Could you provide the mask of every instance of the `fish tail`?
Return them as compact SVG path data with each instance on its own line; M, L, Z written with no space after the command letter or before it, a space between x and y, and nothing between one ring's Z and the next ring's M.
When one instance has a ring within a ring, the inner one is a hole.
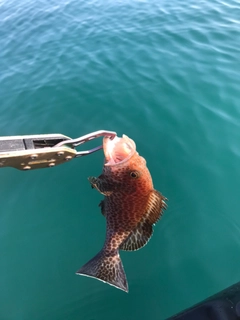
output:
M120 256L118 250L110 251L103 249L100 252L76 272L77 275L81 275L95 278L99 280L114 286L128 293L128 285L126 277Z

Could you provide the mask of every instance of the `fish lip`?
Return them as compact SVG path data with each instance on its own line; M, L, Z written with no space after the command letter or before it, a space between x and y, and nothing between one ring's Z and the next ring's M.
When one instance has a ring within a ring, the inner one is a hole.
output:
M123 133L122 137L117 137L117 136L112 139L108 137L104 137L103 142L103 148L105 157L105 161L104 166L112 167L113 166L117 166L122 164L126 162L135 154L136 150L136 146L134 141L124 134ZM123 139L125 143L129 147L130 151L128 155L122 160L120 161L114 162L112 155L114 148L115 144L122 139ZM109 144L112 144L112 146L110 146L111 151L109 152L108 148ZM109 159L107 161L107 158L111 158Z

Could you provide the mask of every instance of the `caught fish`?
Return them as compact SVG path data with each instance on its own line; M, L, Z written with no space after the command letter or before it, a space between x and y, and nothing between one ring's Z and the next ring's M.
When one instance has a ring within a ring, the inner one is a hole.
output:
M124 291L128 292L128 285L121 259L119 254L119 250L133 251L142 248L149 240L153 232L153 226L159 219L166 208L165 197L159 192L154 189L152 179L144 158L140 156L136 150L136 146L134 141L125 135L120 138L116 136L113 140L109 137L103 137L103 148L105 160L102 174L98 178L92 177L88 178L92 187L96 189L104 195L104 199L99 204L101 211L107 222L105 242L101 251L81 268L77 272L76 274L95 278L114 286Z

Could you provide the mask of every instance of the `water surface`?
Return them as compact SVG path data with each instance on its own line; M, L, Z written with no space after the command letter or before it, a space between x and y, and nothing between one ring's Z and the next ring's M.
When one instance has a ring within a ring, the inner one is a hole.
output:
M124 133L135 140L139 153L146 158L156 188L169 198L169 207L161 221L156 225L154 235L149 244L140 251L121 253L130 288L129 295L94 279L76 276L74 272L100 250L105 234L105 223L98 206L102 196L90 188L87 177L101 174L103 155L101 151L88 157L75 160L55 168L25 172L9 168L1 169L0 251L2 255L0 266L0 318L5 320L126 319L164 319L240 280L239 154L240 111L239 106L240 6L238 1L189 1L184 5L176 1L60 1L5 0L0 2L0 58L1 136L60 132L74 138L99 129L114 130L120 135Z

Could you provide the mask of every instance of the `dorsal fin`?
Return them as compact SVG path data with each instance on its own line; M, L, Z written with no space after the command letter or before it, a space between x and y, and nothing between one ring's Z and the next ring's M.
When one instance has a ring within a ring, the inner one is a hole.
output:
M162 194L155 190L150 193L149 197L146 211L141 220L137 226L130 234L125 241L118 247L122 250L131 251L137 250L147 244L150 239L153 232L153 225L159 220L163 213L163 209L166 209L167 206L164 200L167 200Z
M142 220L138 225L129 235L126 239L120 246L120 250L130 251L134 251L139 249L145 245L147 244L147 243L150 239L153 232L153 230L152 225L147 222L146 220Z

